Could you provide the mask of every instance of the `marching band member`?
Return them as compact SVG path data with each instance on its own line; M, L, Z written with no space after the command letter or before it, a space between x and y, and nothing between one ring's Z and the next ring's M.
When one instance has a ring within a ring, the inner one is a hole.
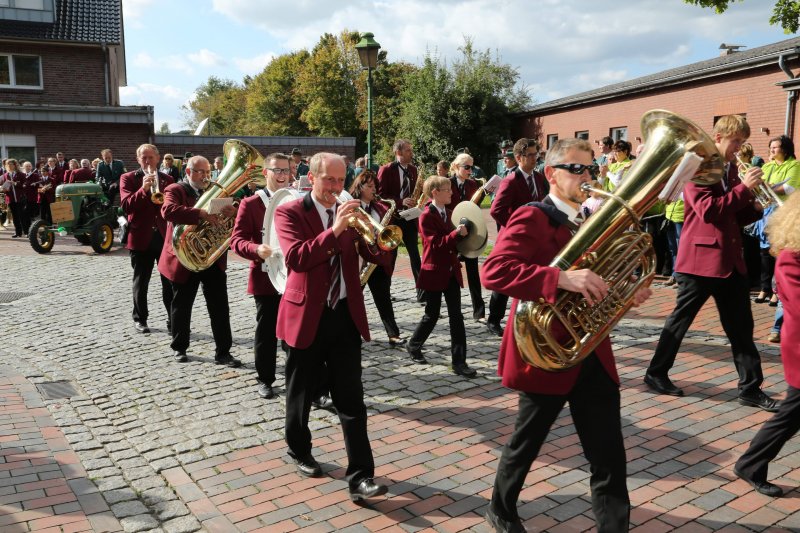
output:
M480 187L477 181L471 177L473 166L473 158L468 153L462 153L457 155L450 165L450 178L452 195L450 204L451 210L462 201L470 201L472 197ZM478 258L459 257L465 267L473 311L473 318L479 322L485 322L485 306L482 295L478 264Z
M463 316L461 312L460 289L463 283L456 247L457 242L468 234L468 229L463 223L456 227L450 221L450 216L445 207L451 203L452 192L450 179L438 176L430 176L425 183L425 192L432 201L419 217L419 225L423 243L423 261L417 286L426 292L426 302L424 314L409 341L407 350L416 363L428 364L421 349L435 326L440 313L442 296L444 296L448 311L451 340L451 360L453 373L469 378L477 376L475 371L466 364L466 337Z
M148 290L154 264L159 264L166 235L166 222L161 213L161 205L152 201L153 185L157 179L159 190L163 192L173 181L170 175L157 171L160 155L157 147L151 144L142 144L137 149L136 154L140 169L122 174L119 181L120 205L128 220L128 233L125 245L129 252L133 274L132 288L133 296L133 308L132 315L135 330L141 333L149 333L148 319L149 315L148 302ZM167 331L171 330L171 314L172 288L169 280L161 273L162 300L167 314Z
M286 379L287 387L285 436L290 456L302 476L319 477L323 472L311 452L312 445L308 419L312 399L317 389L322 367L326 364L331 396L342 426L348 460L346 475L351 499L355 501L385 494L388 487L374 482L374 462L367 431L367 415L361 378L361 338L371 339L359 278L359 254L366 259L386 265L391 255L365 247L358 232L349 226L348 219L360 201L351 200L339 205L335 195L342 191L346 173L344 161L339 155L321 152L311 158L308 174L313 190L303 198L284 204L276 210L274 222L285 257L288 274L285 292L278 312L277 335L287 343Z
M496 531L525 532L517 512L517 500L527 475L552 425L568 401L575 427L591 467L592 506L599 533L628 531L630 507L626 483L626 459L621 426L619 380L609 339L605 338L583 362L563 372L548 372L529 365L522 359L516 345L513 328L506 328L499 353L498 372L505 386L519 391L519 410L514 431L503 449L486 518ZM591 305L606 296L608 287L601 277L588 269L564 271L548 266L553 258L569 241L580 220L580 205L588 196L578 187L591 180L592 148L588 141L577 139L561 139L549 150L544 171L550 186L550 192L543 202L517 208L506 222L494 248L484 264L482 279L485 287L512 296L511 317L515 312L519 300L544 300L554 303L558 289L582 293ZM635 294L634 305L640 305L651 293L646 287Z
M752 485L756 491L767 496L778 497L784 495L781 487L767 481L769 462L775 458L788 440L800 430L800 227L797 223L800 212L800 195L793 195L772 216L767 226L772 252L778 256L775 271L777 290L784 307L784 321L781 333L781 355L787 387L786 398L781 402L775 415L763 425L755 436L746 452L739 458L734 467L734 474Z
M491 207L490 214L501 230L517 208L530 202L543 200L547 193L548 187L545 177L535 170L540 148L538 142L532 139L522 138L515 143L513 147L514 156L518 166L501 181ZM495 291L491 295L489 305L489 315L486 326L489 331L498 336L503 336L501 321L505 315L508 297Z
M400 337L400 331L395 319L390 292L391 285L392 265L385 267L377 266L367 280L367 284L370 289L378 312L388 336L390 346L396 346L405 344L407 340ZM375 200L376 182L376 174L370 170L363 170L355 179L349 192L353 198L361 200L361 207L376 221L380 223L389 209L387 205ZM396 256L396 250L391 252L392 256Z
M59 185L65 183L69 183L66 179L66 174L68 170L70 170L69 162L65 158L63 152L57 152L56 157L54 162L47 161L48 163L53 169L53 173Z
M258 384L257 392L263 399L271 399L275 397L273 386L275 380L277 351L276 323L281 296L271 284L268 274L263 268L265 259L269 258L272 252L269 246L263 243L263 229L265 213L270 199L279 189L288 187L290 179L289 157L280 153L272 153L265 158L266 165L263 171L266 178L266 188L259 190L253 195L242 200L239 207L230 243L231 248L237 255L251 261L248 280L247 294L253 295L256 308L256 326L254 338L254 355Z
M24 179L23 173L19 171L17 160L10 158L5 161L5 168L6 172L3 176L2 190L5 194L6 204L10 210L13 221L15 233L11 238L17 238L27 234L28 229L30 222L27 218L25 207L26 199L23 191Z
M57 185L55 179L52 175L52 169L47 165L43 165L40 170L40 180L36 183L37 197L37 201L39 205L39 210L40 216L47 224L52 225L52 217L50 208L50 204L55 201L55 192Z
M777 410L777 402L761 391L763 376L759 352L753 341L754 324L749 295L749 282L744 261L740 228L760 218L762 212L751 191L761 183L762 171L757 167L751 167L740 181L734 159L742 143L749 137L750 127L743 116L728 115L720 118L714 126L712 137L726 164L726 173L719 183L710 186L688 183L684 189L684 221L675 271L678 293L675 308L666 321L653 357L645 374L644 381L649 388L661 394L683 396L683 391L672 383L667 374L674 364L682 341L697 314L710 297L714 298L723 328L730 341L735 366L739 376L738 389L739 403L773 412Z
M188 361L186 353L190 339L190 325L192 308L198 288L202 284L215 345L215 363L234 368L241 367L241 361L231 356L232 338L226 280L227 253L223 253L217 261L208 268L199 272L190 271L180 263L174 251L171 238L166 238L158 267L160 272L170 280L173 294L170 316L172 341L170 346L176 361L182 363ZM197 224L202 220L214 225L223 224L219 216L194 207L210 177L210 165L207 159L201 156L193 156L187 162L186 177L179 182L168 186L164 191L165 199L162 209L162 215L167 224L166 235L172 236L175 224ZM236 206L226 205L220 213L225 217L236 216Z
M398 211L417 206L412 195L415 189L418 176L417 168L412 164L413 152L411 142L402 138L394 142L393 149L396 160L379 168L377 176L378 186L378 194L385 199L395 200ZM397 216L394 221L402 231L404 244L408 254L413 276L416 282L418 280L421 262L418 247L418 235L417 220L406 220L401 217ZM417 296L418 301L422 301L423 295L419 290Z
M41 178L39 173L30 161L25 161L22 165L22 169L24 176L23 190L26 198L26 203L25 212L28 223L28 230L32 221L39 215L38 206L38 183ZM27 229L25 233L27 234Z

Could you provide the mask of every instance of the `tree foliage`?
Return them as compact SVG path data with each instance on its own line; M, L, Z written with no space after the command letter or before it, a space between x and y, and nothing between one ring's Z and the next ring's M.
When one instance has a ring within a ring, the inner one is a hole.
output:
M204 118L209 119L211 133L217 135L228 135L241 134L244 128L245 118L243 111L245 107L245 86L230 80L220 79L212 75L208 80L197 89L195 98L184 107L184 111L187 117L187 124L194 130Z
M800 21L800 1L796 0L777 0L773 8L772 15L769 20L771 25L780 25L786 34L792 34L797 32ZM714 8L717 13L724 13L733 2L740 2L744 0L683 0L688 4L698 5L707 8Z
M244 132L249 135L282 136L300 136L308 134L307 126L301 117L304 108L299 103L297 75L310 55L306 50L278 56L269 63L260 74L254 77L248 88L246 96L246 122Z

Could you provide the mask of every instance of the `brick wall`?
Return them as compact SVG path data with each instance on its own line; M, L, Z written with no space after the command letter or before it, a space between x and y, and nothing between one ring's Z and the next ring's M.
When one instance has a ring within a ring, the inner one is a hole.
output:
M27 123L0 121L0 131L10 134L27 134L36 136L37 157L46 157L55 156L56 152L62 151L68 159L92 159L100 157L100 151L105 148L113 150L114 158L123 160L128 168L136 168L136 149L140 144L149 142L150 126L146 125L33 122Z
M72 105L86 105L99 106L106 105L104 62L103 52L100 46L70 46L0 43L0 53L40 55L43 80L43 90L12 89L0 89L0 101L4 101L23 104Z
M743 74L732 74L727 76L666 89L651 91L645 94L616 99L606 103L594 103L560 112L552 112L520 118L516 124L515 138L528 135L533 131L534 120L541 119L541 142L546 143L547 135L558 134L559 138L574 137L577 131L589 130L589 141L593 143L609 134L610 128L628 126L627 140L637 147L636 137L641 137L640 122L642 115L649 110L659 108L678 113L693 121L707 132L711 132L715 116L737 113L745 113L752 130L750 140L757 155L767 156L769 139L784 133L787 96L785 91L774 83L785 81L788 77L775 65ZM799 116L795 121L794 132L790 132L797 143L800 120ZM760 132L761 128L769 128L769 134ZM796 61L791 66L796 70L800 63ZM795 101L795 114L798 106Z

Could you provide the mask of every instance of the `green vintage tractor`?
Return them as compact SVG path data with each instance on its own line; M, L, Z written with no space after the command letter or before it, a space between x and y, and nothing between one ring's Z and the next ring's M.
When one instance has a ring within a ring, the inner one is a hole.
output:
M44 220L38 219L31 226L28 237L31 245L36 252L43 254L51 251L57 234L61 236L72 235L83 244L89 244L96 253L105 253L111 250L114 239L114 229L118 227L117 217L120 213L118 209L110 204L100 185L92 182L59 185L56 190L56 201L50 205L53 222L50 226Z

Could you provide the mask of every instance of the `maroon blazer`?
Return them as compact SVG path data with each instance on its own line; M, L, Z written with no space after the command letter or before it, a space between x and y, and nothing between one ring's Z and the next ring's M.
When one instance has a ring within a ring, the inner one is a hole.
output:
M253 295L274 295L278 293L271 284L268 274L262 270L263 260L257 255L257 248L263 241L262 231L266 207L259 194L255 194L242 199L237 214L230 243L230 247L238 256L251 260L248 279L247 293Z
M780 331L781 337L781 357L784 369L786 383L795 388L800 388L800 251L782 250L779 255L776 262L775 275L777 290L784 309L784 321Z
M52 171L54 175L58 178L59 184L64 183L68 183L65 178L66 174L69 170L69 166L67 161L65 160L63 166L57 162L54 169Z
M23 191L28 203L35 204L38 200L38 189L39 185L38 183L41 179L40 175L37 171L33 171L32 173L24 177Z
M82 167L72 171L69 175L69 183L82 183L95 180L94 171L90 168L86 168Z
M161 209L161 214L167 223L166 234L162 251L161 259L158 263L158 271L174 283L186 283L192 273L181 264L175 254L172 242L172 237L175 225L182 224L197 225L200 221L200 209L193 208L198 198L183 185L186 181L168 185L164 191L165 201ZM227 264L227 252L222 254L214 264L225 272Z
M163 238L166 234L167 224L162 215L160 206L151 201L151 192L147 192L142 189L142 184L145 172L141 169L123 174L120 179L120 205L128 220L128 236L126 244L126 249L141 251L147 250L152 239L153 228L157 228ZM162 192L173 183L172 177L158 171L159 188Z
M571 238L571 231L557 217L565 217L551 205L543 206L524 206L517 209L501 232L493 249L482 268L481 277L484 288L512 296L509 324L505 329L499 353L498 372L504 386L517 390L532 393L563 395L569 393L575 384L580 371L581 364L563 372L552 372L541 370L529 365L522 360L516 345L512 323L519 300L537 301L541 298L550 303L554 303L557 295L557 286L560 269L547 265ZM619 385L619 379L613 358L610 341L606 337L594 351L606 372Z
M276 211L274 220L280 244L285 256L288 276L277 319L276 335L293 347L300 349L308 348L316 337L317 328L327 301L330 284L331 271L329 261L332 255L340 253L342 270L347 294L347 303L351 318L363 338L370 341L369 329L359 277L359 254L366 259L385 267L390 258L389 254L379 251L374 253L361 243L359 234L350 227L337 238L331 229L325 229L310 194L303 198L281 205Z
M449 285L451 276L455 276L459 286L463 287L463 282L456 244L461 239L451 221L451 211L446 208L448 222L443 220L439 210L431 203L422 213L418 219L419 231L422 238L423 248L421 267L416 284L417 288L428 291L445 291Z
M726 193L722 182L709 186L701 186L690 182L684 188L684 221L675 268L676 272L714 278L725 278L731 275L734 269L741 274L746 274L741 233L741 227L757 220L761 217L762 212L755 208L753 194L739 181L735 164L730 164L728 178L729 187Z
M25 197L24 187L25 181L25 174L20 171L15 171L13 178L10 173L6 172L3 175L4 178L3 183L9 182L13 185L5 192L6 203L9 205L22 202Z
M391 199L395 201L397 206L398 211L405 209L401 202L400 195L402 186L400 178L400 174L399 163L395 162L379 167L377 178L377 191L380 196L385 199ZM416 184L418 176L418 169L413 165L409 164L407 168L409 179L409 197L413 194Z
M37 203L53 203L55 200L55 190L59 184L56 178L51 173L49 176L40 176L39 182L36 186L37 194ZM43 194L38 192L39 188L49 184L52 186Z
M493 219L501 226L505 226L515 210L521 206L533 201L542 201L547 193L547 185L545 177L534 170L533 176L538 194L535 199L531 193L526 180L521 171L517 166L513 174L509 174L501 181L491 206L490 213Z
M450 207L454 207L462 201L469 201L475 193L480 187L477 181L473 178L469 178L464 181L464 196L462 199L458 186L458 178L452 175L450 178L452 194L451 199Z

